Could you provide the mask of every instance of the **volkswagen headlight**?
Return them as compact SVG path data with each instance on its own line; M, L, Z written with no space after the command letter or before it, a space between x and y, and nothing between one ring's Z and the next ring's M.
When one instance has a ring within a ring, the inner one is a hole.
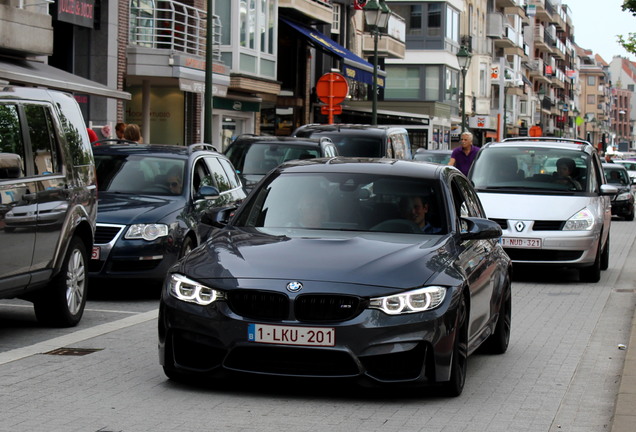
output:
M395 315L422 312L436 308L443 302L446 292L446 288L438 286L432 286L385 297L371 298L369 308L378 309L390 315Z
M617 195L618 196L614 199L617 201L626 201L630 199L631 192L625 192Z
M591 230L594 225L594 217L592 213L587 209L583 209L567 220L563 228L564 231L582 231Z
M147 241L152 241L158 238L167 236L169 230L167 225L163 224L135 224L130 226L125 236L126 239L143 239Z
M168 283L168 289L170 294L174 297L182 301L196 304L204 306L208 305L216 301L226 300L225 293L198 283L180 274L171 274Z

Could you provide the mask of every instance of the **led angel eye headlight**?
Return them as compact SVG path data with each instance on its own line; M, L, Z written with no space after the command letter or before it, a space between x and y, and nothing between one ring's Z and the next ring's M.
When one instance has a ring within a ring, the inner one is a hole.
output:
M225 300L225 294L222 292L198 283L180 274L171 274L168 284L169 293L174 297L182 301L205 306L217 301Z
M442 303L445 297L446 287L432 286L394 295L370 299L369 308L378 309L389 315L395 315L422 312L436 308Z

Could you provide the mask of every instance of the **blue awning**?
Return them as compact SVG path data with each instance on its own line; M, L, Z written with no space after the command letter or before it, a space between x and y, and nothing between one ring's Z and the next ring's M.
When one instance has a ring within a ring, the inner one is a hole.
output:
M280 20L284 22L296 30L308 39L314 45L342 59L343 63L343 75L354 80L368 84L373 84L373 65L337 43L317 30L280 17ZM386 74L383 70L378 70L378 87L384 87L384 81Z

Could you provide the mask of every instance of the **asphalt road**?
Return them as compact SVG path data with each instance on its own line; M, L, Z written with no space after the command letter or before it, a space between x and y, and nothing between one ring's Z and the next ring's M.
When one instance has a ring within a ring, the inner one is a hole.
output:
M103 287L92 291L82 323L74 329L50 329L37 326L30 304L12 299L0 302L0 431L102 431L281 431L413 431L434 432L481 431L596 432L609 430L625 354L617 345L627 343L636 299L635 286L636 275L635 222L616 221L612 223L610 265L598 284L578 283L576 271L517 268L513 285L513 327L509 351L502 356L472 355L465 390L460 398L442 398L429 391L373 390L356 388L347 382L249 379L210 386L187 386L167 381L159 365L156 343L157 290L132 286ZM51 353L61 347L74 348L59 355Z

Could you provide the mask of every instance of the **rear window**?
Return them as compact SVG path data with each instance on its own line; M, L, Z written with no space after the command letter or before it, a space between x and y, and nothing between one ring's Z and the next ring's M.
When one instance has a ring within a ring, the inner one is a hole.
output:
M481 150L469 174L477 190L505 190L562 191L574 191L585 192L589 190L591 170L591 158L587 153L559 148L501 147L491 147Z
M311 137L327 137L331 139L335 145L340 156L351 157L368 157L372 158L379 157L385 157L384 146L382 138L378 136L362 135L356 135L344 133L336 131L330 131L326 132L317 132L312 134Z
M320 151L317 147L311 146L263 143L255 143L247 148L243 159L238 161L235 165L242 168L241 173L245 175L264 175L282 163L288 161L300 159L308 159L321 157ZM228 154L231 160L234 154Z

